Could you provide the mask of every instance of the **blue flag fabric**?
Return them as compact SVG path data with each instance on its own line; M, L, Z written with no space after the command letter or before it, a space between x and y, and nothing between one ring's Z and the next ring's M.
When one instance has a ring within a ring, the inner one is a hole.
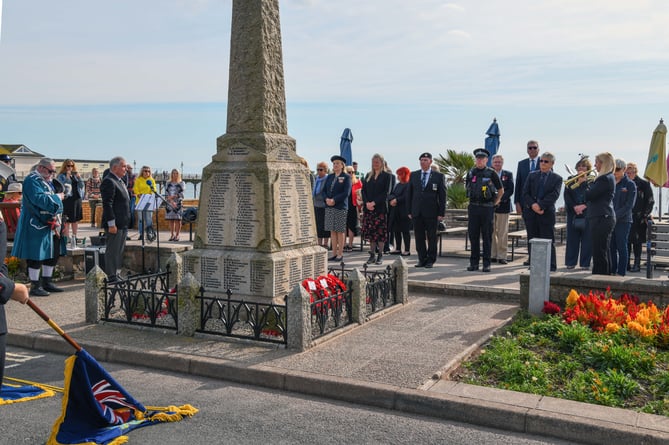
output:
M348 166L352 165L353 160L352 157L352 149L351 144L353 140L352 132L349 128L345 128L340 139L340 156L346 159L345 165Z
M55 392L47 389L32 385L24 385L2 384L0 391L0 405L10 404L43 398L54 396Z
M65 391L63 401L63 410L61 416L55 423L47 445L78 444L109 444L126 442L124 434L134 429L160 422L181 420L185 416L192 416L198 410L189 405L178 407L155 408L156 411L149 411L146 407L136 400L100 365L83 348L65 361Z

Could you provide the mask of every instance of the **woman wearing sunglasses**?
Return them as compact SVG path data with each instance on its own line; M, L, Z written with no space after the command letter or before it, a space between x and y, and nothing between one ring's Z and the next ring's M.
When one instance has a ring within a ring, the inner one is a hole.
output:
M77 171L75 162L70 159L66 159L62 164L57 177L58 181L65 186L67 190L63 202L63 235L66 239L72 239L71 243L75 248L78 229L78 222L83 219L82 202L85 192L85 181L81 179L80 175ZM72 234L70 238L70 227Z

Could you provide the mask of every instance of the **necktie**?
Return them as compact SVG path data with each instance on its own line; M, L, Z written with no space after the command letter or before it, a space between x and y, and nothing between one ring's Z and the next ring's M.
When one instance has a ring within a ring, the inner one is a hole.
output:
M532 158L531 163L530 171L534 171L536 167L536 161L537 160L533 159Z
M422 174L422 187L424 190L426 186L428 181L428 173L424 171Z
M538 199L542 199L544 196L544 188L547 176L547 174L546 173L542 173L540 174L540 178L537 195Z

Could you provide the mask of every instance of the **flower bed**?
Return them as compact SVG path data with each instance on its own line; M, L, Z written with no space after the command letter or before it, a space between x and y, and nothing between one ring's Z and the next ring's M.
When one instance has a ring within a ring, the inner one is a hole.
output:
M634 409L649 413L669 415L669 308L660 309L652 303L642 303L631 294L615 298L608 291L583 294L571 291L564 309L550 302L545 303L544 316L537 318L521 312L503 332L495 336L471 359L454 372L451 378L463 382L611 406Z

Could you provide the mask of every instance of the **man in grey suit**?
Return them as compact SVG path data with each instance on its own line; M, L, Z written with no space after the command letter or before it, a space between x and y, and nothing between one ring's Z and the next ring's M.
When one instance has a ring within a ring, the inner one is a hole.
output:
M114 157L110 162L110 173L103 179L100 188L103 209L102 226L105 230L106 238L105 271L110 282L122 280L119 274L123 261L123 256L130 219L130 198L123 178L126 173L126 160L121 157Z

